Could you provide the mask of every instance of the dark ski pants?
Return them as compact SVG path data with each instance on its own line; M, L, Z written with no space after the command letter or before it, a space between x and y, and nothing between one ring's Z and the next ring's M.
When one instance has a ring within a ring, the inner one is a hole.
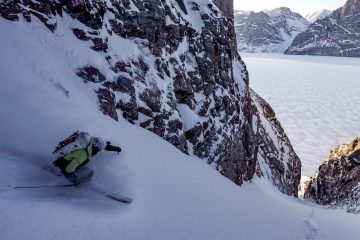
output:
M76 185L82 184L88 181L92 178L94 172L93 171L93 170L87 167L82 167L78 169L73 173L67 173L65 170L61 170L61 171L65 178L73 184Z

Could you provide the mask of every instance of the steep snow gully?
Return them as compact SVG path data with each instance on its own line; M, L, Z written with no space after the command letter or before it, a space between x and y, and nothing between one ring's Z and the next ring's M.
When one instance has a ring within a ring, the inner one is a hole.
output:
M1 135L0 154L0 239L87 239L158 239L325 239L357 239L360 233L358 226L358 215L351 215L342 210L332 210L282 194L269 178L256 177L240 187L214 170L212 166L192 155L188 156L166 141L154 134L130 123L122 117L118 109L119 119L115 121L98 110L99 101L92 85L76 79L74 66L85 65L89 60L100 65L97 52L90 50L89 44L78 41L68 26L72 20L66 15L58 19L56 32L52 33L35 17L30 25L22 17L17 23L0 18L0 81L0 131ZM42 166L52 162L51 152L57 141L78 128L109 140L124 149L119 155L108 152L101 153L92 159L89 166L96 171L92 183L109 191L132 197L134 201L129 205L119 204L83 188L28 189L14 190L16 185L59 184L64 183L63 179L42 170ZM119 48L130 55L129 42L125 41Z

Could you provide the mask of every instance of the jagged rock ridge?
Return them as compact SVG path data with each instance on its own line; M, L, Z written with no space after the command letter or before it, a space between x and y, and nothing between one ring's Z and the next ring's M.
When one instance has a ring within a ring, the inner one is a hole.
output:
M360 213L360 136L353 141L339 146L330 152L328 159L323 162L316 173L310 180L305 189L304 198L312 200L319 204L325 205L329 205L333 207L342 207L346 208L348 212Z
M37 18L45 24L51 31L56 33L58 25L64 22L59 20L65 17L70 21L65 27L70 27L75 37L73 41L80 41L98 54L97 60L75 66L74 80L83 80L97 95L101 111L115 120L121 115L130 122L149 130L171 143L184 153L193 154L206 160L225 176L238 184L252 178L257 170L258 142L258 129L253 127L253 111L248 84L248 76L246 67L237 53L231 14L225 19L220 10L210 0L192 1L173 0L165 1L127 0L121 1L81 0L36 2L24 0L5 0L0 3L0 14L3 18L13 21L25 21L30 22ZM297 189L285 182L278 181L281 191L290 195L296 195ZM228 9L233 1L228 1L219 7ZM290 178L297 179L298 175L294 173ZM126 53L119 45L126 45ZM273 175L275 180L283 177Z
M316 22L310 25L308 29L296 37L290 47L286 50L285 54L310 55L344 56L351 57L360 57L360 0L348 0L345 5L334 12L326 18L317 20Z
M270 10L265 10L257 13L253 12L238 11L235 16L235 29L237 36L238 51L242 52L284 52L290 45L292 41L298 34L306 29L308 25L307 20L297 13L293 12L288 8L284 7Z

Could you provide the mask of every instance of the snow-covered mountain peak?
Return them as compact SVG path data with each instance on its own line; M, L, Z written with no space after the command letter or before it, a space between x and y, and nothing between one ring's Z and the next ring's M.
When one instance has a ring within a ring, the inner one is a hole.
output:
M264 12L270 16L270 17L275 18L273 17L286 16L290 16L298 18L299 18L303 17L301 15L297 13L292 11L290 8L286 7L278 7L280 8L268 9L264 10L263 12Z
M328 16L332 13L332 11L324 9L323 9L307 15L305 17L308 21L309 23L313 23L319 19L322 19Z
M334 11L327 18L319 19L317 21L310 25L308 29L297 36L291 45L286 51L287 54L294 54L323 55L336 56L359 57L360 53L359 49L360 43L360 30L358 26L360 19L360 0L348 0L344 5L344 6Z
M245 14L235 16L235 27L237 35L238 51L249 52L284 52L290 45L295 36L306 29L308 25L307 20L297 13L291 11L289 8L281 7L282 8L270 9L259 12L251 12L247 15Z

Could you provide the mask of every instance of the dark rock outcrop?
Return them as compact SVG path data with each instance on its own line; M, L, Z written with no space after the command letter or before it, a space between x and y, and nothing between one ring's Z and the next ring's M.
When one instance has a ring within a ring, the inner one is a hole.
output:
M348 212L360 213L360 137L357 137L354 141L339 146L330 152L328 159L323 162L314 176L310 180L305 189L304 198L312 200L321 205L329 205L333 207L342 207L346 208Z
M115 104L116 97L115 99L115 94L108 89L104 88L100 88L97 92L100 105L100 108L104 114L109 116L115 120L118 120L118 115L115 108L116 102Z
M278 9L267 10L255 13L255 12L238 11L235 15L235 29L237 36L237 40L238 50L242 52L279 52L283 53L290 45L292 41L298 34L306 29L308 25L307 20L297 13L293 12L288 8L283 7Z
M74 41L79 41L88 47L88 51L97 56L96 61L89 59L89 63L82 61L81 66L73 66L75 70L74 79L84 81L97 94L100 108L103 113L118 121L119 113L127 120L151 131L171 143L184 153L193 154L204 159L225 176L237 184L252 179L256 171L261 172L258 166L258 135L265 136L266 132L258 133L260 128L253 128L254 121L260 120L253 114L256 109L252 104L248 85L249 81L246 67L237 52L232 16L232 1L215 1L222 11L226 11L227 19L211 0L198 2L178 0L165 1L135 0L113 1L97 0L44 1L7 0L0 2L0 15L8 20L17 21L22 16L30 23L35 16L51 30L56 32L58 26L64 22L59 19L66 15L69 21L74 20L76 28L69 29L74 35ZM297 190L292 190L292 182L280 181L275 184L281 191L290 195L296 195ZM278 158L280 162L269 166L281 165L285 158ZM287 178L296 178L297 174L293 176L283 175ZM289 174L286 169L280 174ZM279 151L276 146L271 151ZM276 175L277 180L283 178ZM283 141L277 139L271 141Z
M277 119L274 111L268 103L257 94L251 90L251 95L254 106L254 113L258 130L258 134L257 138L258 144L258 167L260 175L266 178L282 192L291 195L298 196L298 187L300 183L301 175L301 163L299 158L295 152L279 121Z
M337 56L356 57L360 57L360 0L348 0L345 5L334 12L326 18L317 20L316 22L310 25L308 29L296 37L290 47L286 50L285 54L304 55L318 55Z
M233 0L214 0L214 1L217 6L225 16L226 17L229 19L233 19L234 17L234 9Z
M76 74L86 82L100 83L106 80L105 76L95 67L91 66L87 66L77 70Z

